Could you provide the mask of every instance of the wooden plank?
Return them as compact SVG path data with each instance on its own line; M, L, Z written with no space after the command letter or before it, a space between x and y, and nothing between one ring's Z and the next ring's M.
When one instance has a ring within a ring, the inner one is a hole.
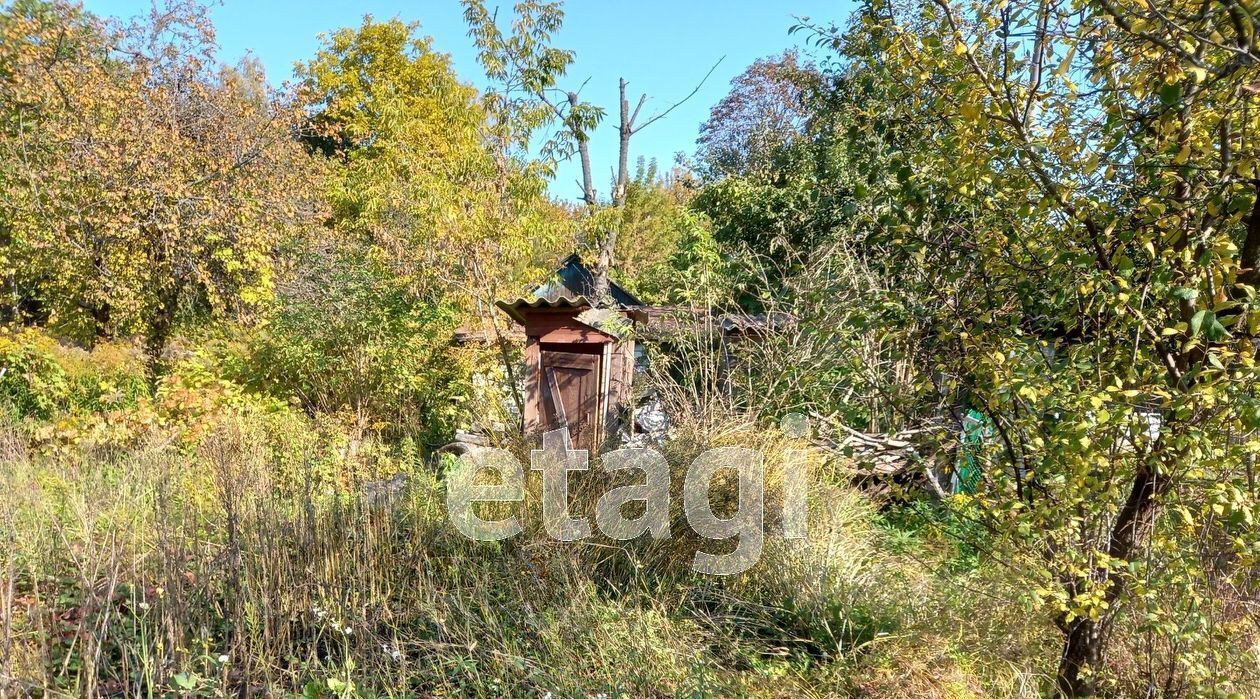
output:
M531 434L541 430L541 405L542 395L539 384L539 378L541 367L540 347L538 341L528 337L524 351L524 361L526 366L524 379L524 404L523 425L526 434Z
M610 402L609 390L610 386L612 366L611 361L615 345L610 343L602 345L602 351L598 381L599 389L594 409L596 420L594 435L594 442L598 445L602 445L610 424L607 419Z
M541 379L544 385L544 400L541 405L543 429L552 430L567 426L577 448L590 449L596 447L595 440L598 424L598 384L600 356L586 352L569 352L543 347L541 351Z
M541 342L568 343L605 343L612 342L616 339L576 320L576 316L581 309L566 309L562 311L539 311L526 313L525 331L528 336L538 338Z
M553 428L560 427L567 429L569 425L563 399L555 373L554 367L548 367L545 372L555 417L557 424L552 426Z
M559 327L537 335L540 342L553 343L580 344L605 344L615 342L615 338L585 326L576 327Z
M587 370L592 370L594 353L583 353L549 350L543 349L543 367L558 367Z
M608 391L604 413L605 430L608 435L621 428L623 415L629 405L632 394L632 384L634 368L634 340L626 340L614 345L610 354Z

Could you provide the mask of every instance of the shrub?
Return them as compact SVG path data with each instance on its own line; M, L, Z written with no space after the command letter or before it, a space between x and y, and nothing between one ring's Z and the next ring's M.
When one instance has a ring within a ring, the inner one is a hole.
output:
M280 302L269 319L249 339L245 354L234 359L227 368L247 386L284 398L295 397L309 412L347 413L358 427L389 431L396 436L412 432L428 443L443 443L464 413L462 403L471 391L471 362L450 343L459 319L454 307L439 297L419 298L368 249L333 247L306 255L296 276L279 287Z
M52 340L35 331L25 331L12 335L0 336L0 368L6 371L0 379L0 390L10 410L18 416L30 416L46 419L50 417L65 404L69 395L69 384L64 371L55 359Z
M132 405L150 393L141 352L127 343L101 343L89 350L63 344L44 332L34 329L25 329L18 332L0 334L0 368L6 371L0 379L0 398L16 416L48 420L61 413L92 411Z

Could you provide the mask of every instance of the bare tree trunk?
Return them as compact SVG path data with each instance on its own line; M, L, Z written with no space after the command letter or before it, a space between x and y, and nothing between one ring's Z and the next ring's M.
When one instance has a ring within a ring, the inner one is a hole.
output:
M606 230L598 231L597 258L594 273L594 300L597 306L606 307L611 305L609 273L615 261L615 248L618 235L619 222L614 222ZM619 82L619 111L620 115L618 164L616 177L613 187L613 206L619 210L624 205L626 194L626 180L628 176L628 153L631 134L629 107L626 95L627 83L623 77Z
M589 138L585 131L571 121L568 127L577 144L582 172L582 197L587 206L592 208L597 205L596 191L593 184L593 177L589 149ZM571 91L567 93L567 98L570 105L570 119L579 106L579 96L577 92Z
M612 204L615 209L620 209L625 205L629 181L629 155L631 138L638 131L663 118L681 104L694 96L720 62L719 60L689 94L662 112L648 119L637 128L635 124L647 98L647 94L641 94L634 108L630 108L626 93L628 83L623 77L619 81L619 143L618 162L612 194ZM597 258L594 271L594 300L597 306L604 307L611 305L609 273L615 262L615 251L620 224L618 217L613 217L603 231L597 231ZM579 102L577 92L568 92L567 97L569 104L568 117L564 117L566 125L576 142L582 167L583 201L593 210L597 204L589 153L588 135L573 116ZM557 114L561 114L554 104L547 102Z
M598 205L589 150L589 136L579 124L574 116L579 106L579 94L571 90L566 96L570 106L566 125L577 146L582 174L582 199L589 210L594 210ZM615 248L617 231L615 226L610 226L608 230L598 235L596 264L594 272L594 301L597 306L604 307L611 304L609 289L609 271L613 264L613 252ZM622 105L621 110L619 170L618 180L614 185L614 204L619 207L624 203L624 172L626 168L630 132L627 125L627 104L625 98L626 81L622 79L620 84Z
M1065 636L1066 640L1057 675L1056 683L1059 694L1064 697L1093 697L1096 693L1095 675L1101 661L1103 631L1097 622L1084 618L1076 620L1069 626Z
M618 225L614 223L601 232L599 238L596 264L594 271L594 302L597 307L607 307L612 305L609 276L609 272L614 263L614 252L618 234Z
M620 108L619 149L617 175L613 195L614 206L619 208L625 204L628 181L628 159L630 139L633 134L633 118L630 113L628 101L626 95L627 83L623 77L619 83ZM641 97L640 105L644 102Z
M624 207L627 195L629 176L628 163L631 137L635 134L634 123L646 99L646 95L641 96L632 113L626 95L627 81L623 78L619 80L620 114L618 164L613 190L613 205L616 210ZM606 230L599 232L598 252L594 274L595 299L598 306L606 306L611 305L609 274L615 262L615 250L621 221L614 219Z

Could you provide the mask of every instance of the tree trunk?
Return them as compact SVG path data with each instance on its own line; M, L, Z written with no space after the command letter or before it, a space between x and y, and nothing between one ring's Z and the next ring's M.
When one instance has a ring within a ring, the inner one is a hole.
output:
M619 83L620 111L619 144L618 165L613 198L614 206L620 208L625 202L628 183L628 156L630 140L633 133L633 125L628 102L626 95L627 82L622 78Z
M634 131L634 121L639 109L632 114L626 94L627 83L623 78L619 80L620 114L618 164L613 190L613 205L616 210L622 208L625 203L628 185L628 162L630 141ZM615 263L615 251L619 230L620 221L615 219L604 230L599 232L597 259L594 272L594 292L596 306L605 307L612 305L609 277L610 271ZM639 107L644 103L641 97Z
M1057 689L1061 696L1073 698L1094 696L1096 692L1095 674L1101 669L1102 656L1110 630L1112 616L1120 597L1126 592L1127 586L1125 577L1107 573L1105 577L1111 580L1104 597L1110 606L1099 620L1080 618L1062 625L1065 634L1063 650L1057 674ZM1126 502L1118 514L1110 535L1107 554L1110 558L1127 562L1134 559L1149 535L1156 513L1159 496L1165 492L1170 482L1169 478L1161 478L1153 455L1150 462L1141 464L1135 474ZM1165 465L1176 462L1182 457L1182 453L1166 453L1162 455ZM1076 594L1074 586L1069 582L1068 594Z
M1253 286L1260 284L1260 179L1254 183L1254 194L1255 198L1252 209L1247 220L1246 234L1240 257L1240 265L1243 269L1238 276L1238 281Z
M93 322L93 335L90 341L90 348L94 348L98 342L106 342L113 339L113 326L111 320L111 305L107 300L87 307Z
M593 177L589 149L589 138L585 131L579 127L572 115L579 105L579 95L575 92L570 92L566 95L570 105L570 122L568 127L577 144L582 172L582 197L585 204L589 207L595 207L597 203L596 191L593 184Z
M610 270L614 263L614 252L618 234L617 225L613 224L600 234L598 245L597 258L594 273L594 301L597 307L608 307L612 305L609 276Z
M146 371L151 384L155 385L162 368L164 353L173 331L179 296L179 288L173 283L165 289L159 292L157 306L154 310L145 339Z
M1096 692L1095 674L1101 662L1104 636L1104 629L1098 623L1088 619L1077 619L1068 626L1065 638L1065 643L1056 678L1057 690L1061 696L1070 698L1095 696Z
M112 308L108 299L103 299L98 302L90 304L79 304L87 310L93 322L93 335L90 341L90 348L94 348L98 342L113 340ZM104 264L103 255L98 251L93 258L93 266L98 276L108 290L108 275Z

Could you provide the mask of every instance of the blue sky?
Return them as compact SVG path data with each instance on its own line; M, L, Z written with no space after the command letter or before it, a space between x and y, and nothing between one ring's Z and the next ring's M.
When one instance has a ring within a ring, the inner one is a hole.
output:
M729 81L756 58L777 53L805 39L786 33L800 15L817 20L843 21L853 6L848 0L729 0L642 0L632 3L573 0L566 4L566 21L555 45L576 51L576 61L565 81L575 87L590 78L582 96L615 116L618 77L627 78L631 95L649 94L644 114L654 114L687 94L719 58L726 57L696 95L665 118L639 133L632 144L632 157L656 158L667 168L677 152L693 153L697 133L711 106L727 93ZM364 15L420 21L423 33L433 37L436 48L451 55L461 79L481 87L485 82L463 22L459 0L372 0L368 2L331 2L316 0L223 0L211 7L223 61L234 62L248 51L262 61L269 79L277 84L291 77L293 63L312 57L319 45L318 35L340 27L358 25ZM616 158L616 118L608 118L591 141L597 189L606 196L610 174ZM98 14L128 17L147 11L151 0L84 0L86 8ZM578 195L576 162L564 164L550 190L557 196L572 200ZM513 0L506 0L498 5L507 13Z

